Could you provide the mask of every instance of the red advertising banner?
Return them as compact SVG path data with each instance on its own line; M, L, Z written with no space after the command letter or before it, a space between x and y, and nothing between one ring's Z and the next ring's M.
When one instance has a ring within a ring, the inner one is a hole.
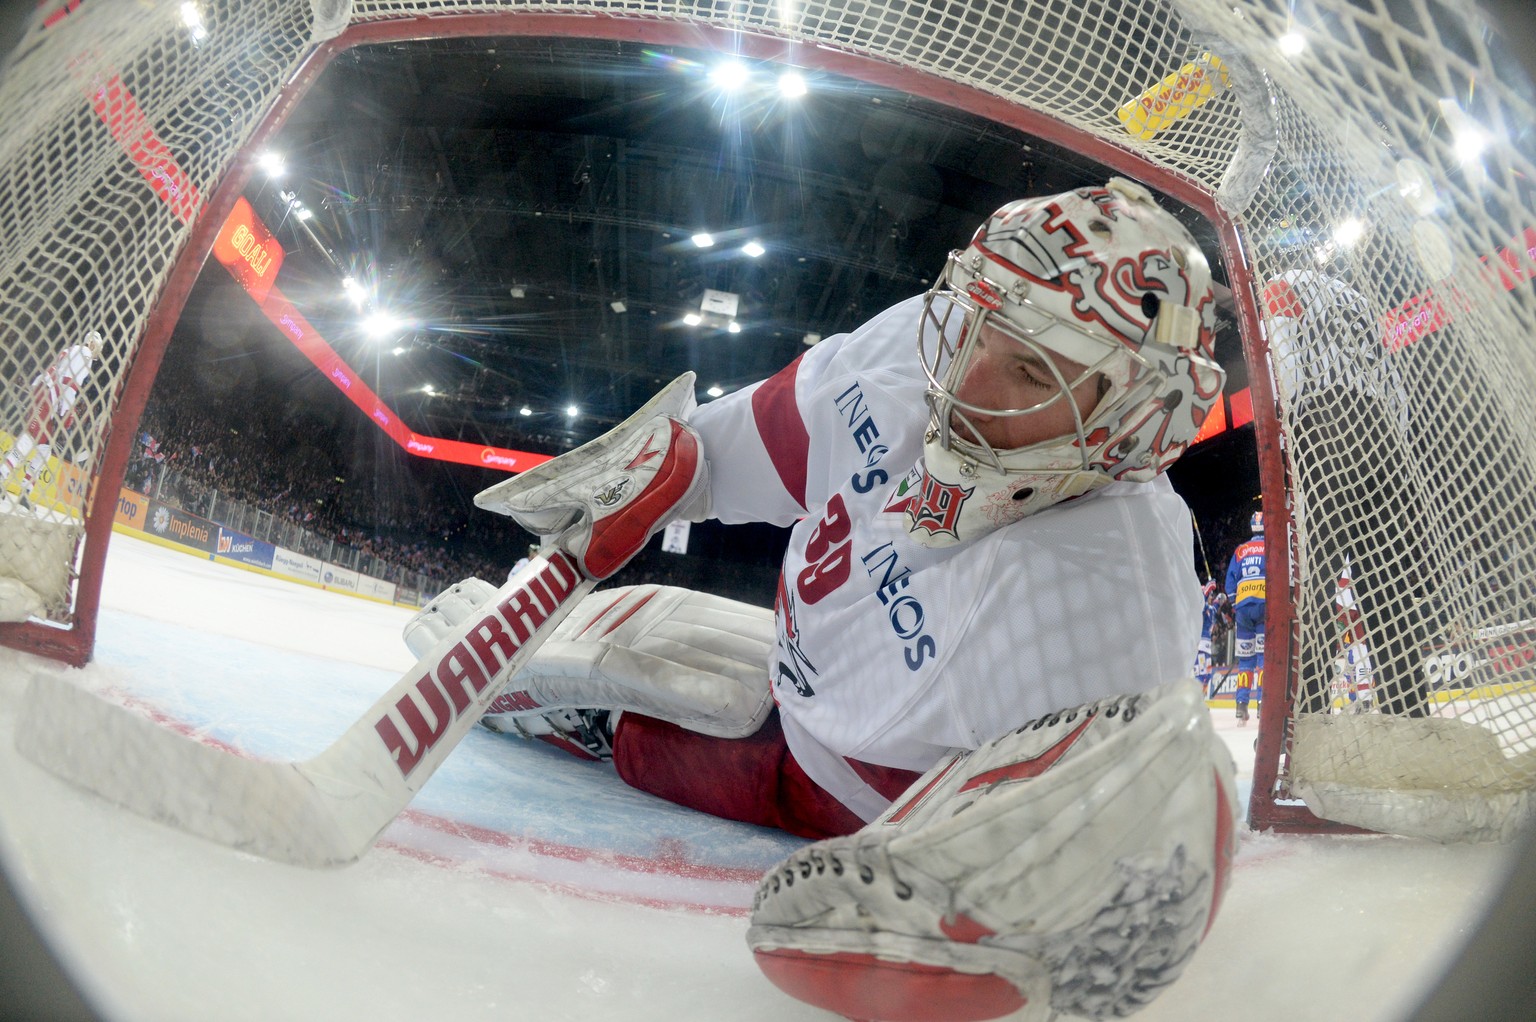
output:
M296 347L341 391L400 446L412 455L521 473L550 460L551 456L416 434L406 426L393 411L330 346L318 332L275 285L259 303L263 312Z
M170 150L158 136L134 97L118 75L98 71L89 75L88 90L92 108L156 194L178 218L187 223L192 221L201 205L199 193ZM71 65L71 71L79 75L87 70L89 58L83 55Z

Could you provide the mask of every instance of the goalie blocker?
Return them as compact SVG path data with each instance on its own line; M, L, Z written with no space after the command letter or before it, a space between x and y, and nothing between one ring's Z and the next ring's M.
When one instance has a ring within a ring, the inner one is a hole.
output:
M1215 918L1236 848L1233 760L1215 734L1195 684L1187 678L1138 695L1113 698L1035 720L987 746L943 761L918 780L887 812L854 835L818 842L794 854L765 876L757 892L748 940L764 973L787 993L850 1018L905 1022L982 1020L1026 1009L1025 1019L1045 1021L1057 1013L1098 1019L1128 1015L1146 1005L1179 976Z

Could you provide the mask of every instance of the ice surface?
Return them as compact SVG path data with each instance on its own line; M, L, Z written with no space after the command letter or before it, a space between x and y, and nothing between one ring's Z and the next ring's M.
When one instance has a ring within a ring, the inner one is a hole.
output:
M43 772L14 752L18 702L30 676L66 670L14 651L0 650L0 857L41 927L102 1013L123 1020L483 1019L786 1020L831 1018L778 992L759 974L745 945L746 915L757 875L801 842L778 833L715 820L649 798L622 785L606 766L581 762L547 747L478 731L469 736L372 852L354 867L319 871L280 865L211 844L128 814ZM168 716L180 725L260 757L303 758L328 744L411 664L399 634L409 612L225 567L118 535L109 554L95 662L69 679ZM1506 848L1438 845L1388 838L1307 838L1245 834L1222 912L1184 978L1137 1018L1153 1022L1241 1017L1247 1022L1341 1019L1366 1022L1402 1018L1476 923L1505 866ZM1246 800L1255 728L1238 729L1226 710L1215 722L1237 759Z

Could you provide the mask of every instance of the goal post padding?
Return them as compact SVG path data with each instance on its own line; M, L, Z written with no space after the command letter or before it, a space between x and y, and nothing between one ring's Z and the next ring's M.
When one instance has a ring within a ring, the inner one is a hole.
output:
M1503 800L1536 784L1525 765L1536 727L1536 685L1524 623L1536 619L1536 377L1531 247L1536 241L1530 90L1470 3L1427 0L1173 0L1130 5L1111 0L676 3L623 0L582 4L263 0L207 11L199 39L177 11L98 3L41 7L0 83L0 190L0 357L13 392L66 341L94 327L109 339L73 430L59 445L94 484L61 594L47 593L35 620L0 627L0 639L79 663L89 656L112 505L170 328L258 149L332 57L355 45L447 35L590 36L728 51L856 77L964 108L1075 149L1196 209L1215 225L1250 372L1268 533L1270 650L1251 817L1256 826L1323 827L1311 808L1366 826L1344 804L1374 802L1419 779L1383 774L1380 764L1413 761L1437 719L1480 731L1466 746L1504 758L1493 776L1473 763L1445 769L1467 797ZM1332 598L1342 561L1352 567L1379 687L1365 726L1328 722L1346 709L1325 698L1339 639ZM1358 295L1356 322L1292 336L1274 353L1275 311L1258 297L1271 279L1300 271L1325 274ZM1343 360L1376 377L1375 412L1322 379ZM1161 125L1119 113L1142 96L1163 104ZM1280 384L1313 374L1310 402ZM0 544L30 544L29 529L4 528ZM1204 69L1198 107L1190 69ZM1298 795L1328 789L1309 809Z

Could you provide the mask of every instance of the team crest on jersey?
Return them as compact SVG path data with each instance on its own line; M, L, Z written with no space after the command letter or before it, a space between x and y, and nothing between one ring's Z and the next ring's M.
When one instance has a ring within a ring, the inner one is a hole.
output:
M963 504L974 493L974 487L963 487L944 483L932 477L919 465L910 470L896 487L890 499L883 508L883 512L904 514L908 518L911 531L923 530L933 535L949 535L958 539L957 524Z
M611 481L592 495L593 502L604 509L612 508L621 502L630 482L629 478L625 477Z

